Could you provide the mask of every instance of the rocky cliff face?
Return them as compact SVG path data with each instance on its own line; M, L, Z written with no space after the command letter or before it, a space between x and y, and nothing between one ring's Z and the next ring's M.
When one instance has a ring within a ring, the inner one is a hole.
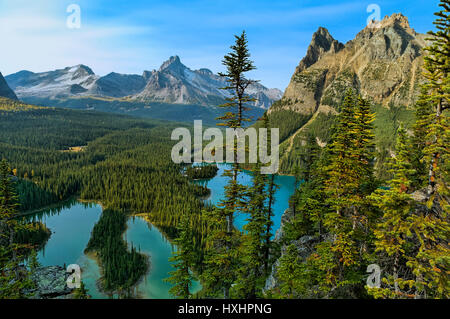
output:
M410 106L415 102L421 81L421 67L423 63L423 55L422 50L425 45L425 35L417 33L409 26L408 18L400 14L395 14L381 21L378 26L374 27L369 26L362 30L355 38L344 45L335 40L326 29L320 28L314 35L307 54L299 64L283 97L282 108L305 114L312 114L318 111L325 112L334 111L341 101L347 88L353 88L359 90L363 97L369 99L374 103L385 105Z
M0 71L0 97L5 97L10 99L17 100L17 97L13 90L9 87L3 76Z
M320 28L314 34L306 55L296 69L282 99L270 108L269 113L275 121L274 126L282 128L285 122L289 122L292 132L283 139L280 149L281 157L281 171L292 172L293 166L300 165L297 154L301 153L307 135L312 133L321 147L325 146L330 137L329 130L347 89L351 88L357 91L375 107L391 112L391 109L411 109L417 99L422 82L423 49L426 45L426 35L417 33L410 26L407 18L399 13L385 18L377 24L368 26L358 33L354 39L344 44L334 39L325 28ZM377 146L390 147L394 140L388 142L383 135L383 141L376 136ZM295 117L289 112L296 112L301 121L306 118L306 122L292 123ZM374 124L395 127L397 123L376 123ZM395 131L386 131L384 135L395 137ZM394 115L392 121L396 121Z

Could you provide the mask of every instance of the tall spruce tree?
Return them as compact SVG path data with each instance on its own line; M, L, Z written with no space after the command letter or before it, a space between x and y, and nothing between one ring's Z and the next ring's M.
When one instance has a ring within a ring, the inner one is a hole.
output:
M219 227L211 233L210 240L214 242L208 253L208 270L205 275L209 282L222 285L224 299L230 298L230 288L236 277L236 268L238 263L237 250L239 235L234 228L234 218L244 205L245 186L239 183L238 178L241 169L238 160L238 147L236 137L232 143L234 161L231 169L225 170L224 175L230 179L225 188L224 199L219 203L218 208L209 213L209 223L213 223ZM255 69L254 63L250 58L247 37L245 31L239 36L235 36L235 44L231 46L231 52L225 56L222 63L226 68L226 72L218 74L227 80L227 86L223 88L231 94L226 103L220 106L229 110L224 115L218 118L223 123L217 124L232 129L238 129L243 127L245 123L251 121L244 112L248 110L247 104L255 100L247 94L248 87L257 81L248 79L245 74ZM225 222L226 230L220 230Z
M253 185L248 188L247 197L247 204L242 211L248 214L247 222L243 228L244 232L241 250L242 255L237 282L235 286L236 294L239 298L248 298L253 299L257 297L257 292L262 286L262 281L264 273L265 255L263 248L265 244L266 224L266 207L267 191L266 176L260 173L261 166L258 162L252 170L253 178Z
M367 254L367 239L370 237L368 223L366 196L372 191L368 185L372 179L373 169L372 153L373 149L373 139L372 126L373 116L370 112L368 105L362 98L356 98L351 90L348 90L338 116L336 131L330 146L329 164L326 168L325 193L327 197L327 203L331 209L324 217L324 227L332 234L333 242L329 247L336 260L336 266L328 270L328 277L336 280L333 285L348 285L359 286L361 279L358 270Z
M184 214L178 228L178 237L173 241L177 247L177 249L173 254L173 256L168 260L171 261L176 270L170 272L171 277L165 280L173 284L169 291L175 297L183 299L189 299L192 295L190 291L194 278L190 271L190 267L192 267L194 263L194 254L193 235L188 215Z
M355 114L356 106L355 97L350 89L346 95L338 117L337 132L330 147L331 147L332 156L328 170L328 179L325 183L328 202L334 210L326 215L324 223L328 230L333 233L333 244L332 248L339 261L339 265L343 266L338 271L342 277L343 267L351 267L357 263L357 248L352 238L354 231L355 220L353 219L354 213L352 208L360 206L360 199L357 192L359 188L359 176L361 172L354 171L358 166L358 155L355 151L356 131Z
M424 148L425 160L430 163L429 176L429 192L432 201L439 202L444 207L449 205L442 200L450 195L448 187L449 177L448 169L450 132L448 111L450 103L450 81L449 77L450 65L450 1L446 0L441 0L440 5L442 10L436 13L437 18L434 23L438 31L429 31L431 43L425 50L429 53L425 56L425 76L427 80L425 87L429 94L428 100L433 106L435 114L428 125L428 145Z
M424 95L428 93L428 97L424 99L424 103L431 103L433 114L422 116L423 121L416 123L427 133L423 150L424 162L429 165L428 184L428 196L427 209L419 209L412 217L412 228L419 242L418 253L408 259L407 265L411 267L416 278L414 284L416 289L415 298L450 298L450 288L448 284L448 278L450 266L450 251L448 247L448 239L450 235L450 223L449 219L450 205L449 177L450 159L449 147L450 143L449 110L450 88L449 72L450 68L450 0L441 0L439 5L442 9L434 15L438 17L434 23L438 31L429 32L431 45L426 48L427 54L425 58L425 76L427 80L424 86Z
M271 174L266 178L267 188L267 202L265 211L265 227L264 238L262 247L264 264L264 272L266 276L269 271L269 263L271 244L273 222L273 218L274 214L273 210L275 202L275 195L280 186L275 183L275 174ZM263 116L263 127L267 129L271 128L269 118L266 111ZM269 133L267 137L266 145L271 145L271 134Z
M416 189L420 189L424 187L428 181L427 176L428 171L427 170L429 166L424 160L424 150L428 143L427 139L429 128L433 115L433 108L432 104L429 100L428 89L424 86L423 86L417 102L416 101L414 109L415 113L415 121L413 125L413 135L411 138L411 160L414 171L413 176L411 176L412 186Z
M393 177L388 183L388 189L378 189L368 198L382 211L383 215L376 226L374 233L376 237L375 243L376 251L380 255L379 259L385 275L383 279L383 287L379 288L369 288L369 292L378 298L404 298L409 295L407 281L411 279L405 277L408 272L405 266L405 256L412 250L411 241L408 237L412 237L410 217L415 206L415 202L410 194L412 181L408 178L414 173L410 160L410 145L404 128L399 128L395 156L390 162L390 171Z

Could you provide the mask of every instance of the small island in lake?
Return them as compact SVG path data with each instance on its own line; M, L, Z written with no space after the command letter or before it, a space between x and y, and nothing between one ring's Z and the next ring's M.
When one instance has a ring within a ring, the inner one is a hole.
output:
M219 169L217 165L204 165L200 166L191 166L186 169L186 175L190 178L195 180L196 179L208 179L212 178L216 176Z

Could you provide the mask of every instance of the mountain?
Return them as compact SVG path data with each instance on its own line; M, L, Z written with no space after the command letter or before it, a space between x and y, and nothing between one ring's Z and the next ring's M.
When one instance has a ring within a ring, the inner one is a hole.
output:
M155 101L168 103L187 104L214 105L222 103L229 94L220 88L224 88L227 84L224 78L217 75L208 69L192 70L188 68L183 64L178 56L173 56L161 66L159 70L152 72L146 85L142 92L135 96L138 100ZM256 99L254 106L264 108L269 108L272 103L281 98L282 92L277 89L268 89L260 84L256 84L248 88L250 95Z
M17 97L13 90L11 90L1 72L0 73L0 97L5 97L13 100L17 100Z
M394 14L383 19L377 28L367 27L357 34L355 39L343 44L333 38L325 28L320 28L314 34L306 55L297 67L281 100L273 105L268 112L275 125L286 125L289 121L288 130L284 129L282 149L283 155L281 166L286 172L299 164L295 159L303 146L307 133L313 134L320 145L325 145L329 138L330 126L347 89L351 88L357 91L365 98L369 100L377 111L377 131L385 135L378 146L391 146L395 131L389 130L398 123L387 122L388 117L392 121L398 121L399 117L406 122L410 116L408 110L416 101L422 81L423 49L426 44L426 35L417 33L410 26L407 18L401 14Z
M216 106L223 103L228 94L219 88L225 87L225 80L208 69L192 70L182 64L179 56L173 56L156 71L144 71L142 75L131 75L112 73L102 77L98 76L87 66L79 65L59 70L41 73L34 73L27 71L23 71L7 76L6 80L22 100L32 103L46 103L50 100L54 102L70 99L76 99L81 103L83 97L117 99L126 98L127 102L134 101L138 103L149 103L184 104L206 106ZM276 89L269 89L260 84L256 84L248 89L257 100L253 106L266 109L275 101L281 98L282 92Z
M10 75L5 78L8 83L16 92L19 98L25 101L30 98L52 98L50 99L64 98L69 96L86 92L92 87L98 78L89 67L82 65L78 65L73 67L41 73L35 73L27 71L23 71Z
M86 91L89 94L97 96L118 97L124 97L130 95L135 94L139 92L145 87L146 83L144 76L134 75L128 75L112 72L107 75L96 80L94 84L90 89Z

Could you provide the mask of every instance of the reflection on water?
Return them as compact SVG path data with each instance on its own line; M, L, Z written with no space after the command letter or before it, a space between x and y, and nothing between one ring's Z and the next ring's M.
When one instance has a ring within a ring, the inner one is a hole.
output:
M83 203L72 201L61 206L24 217L29 221L42 221L51 230L52 234L45 246L38 252L38 261L44 266L57 265L65 267L71 264L79 264L82 270L82 279L89 293L94 299L117 298L117 295L108 295L100 291L98 287L98 281L101 276L101 272L96 260L83 253L90 238L92 229L101 216L102 210L101 206L93 203ZM128 228L124 236L129 245L133 245L149 257L150 265L150 271L137 286L132 296L153 299L173 298L168 292L172 285L163 281L169 276L169 272L176 270L168 260L175 248L157 229L140 217L131 217L127 224ZM195 283L193 289L197 292L200 288L199 283Z
M129 244L139 248L141 252L149 256L150 264L150 270L143 280L138 286L138 293L142 298L151 299L168 299L173 297L169 294L169 290L172 284L163 281L169 277L169 272L176 270L168 259L172 256L172 252L176 249L158 229L140 217L133 217L128 220L128 228L125 234L126 239ZM191 290L192 292L196 292L202 288L199 283L195 282Z
M93 203L81 203L75 200L63 202L60 206L23 217L28 221L40 221L46 224L53 234L44 247L38 254L38 260L44 266L56 265L65 266L72 264L78 264L82 269L82 279L90 295L94 298L106 298L118 296L109 296L99 291L97 283L101 275L99 266L95 260L85 255L84 251L90 238L92 229L101 216L102 210L101 206ZM171 298L169 291L171 284L164 281L174 269L169 260L175 248L158 229L139 217L131 217L127 223L128 227L124 235L126 241L139 249L143 253L149 256L150 268L148 273L138 285L135 292L136 296L151 299L155 298L160 299ZM276 201L274 207L274 232L279 228L282 214L288 206L288 200L294 190L295 177L277 175L275 181L280 187L276 194ZM198 181L211 189L211 196L207 201L213 204L218 204L224 195L224 187L228 182L228 178L222 176L227 164L220 164L218 175L207 181ZM251 185L251 176L249 172L244 172L240 177L240 183L247 185ZM238 214L235 223L238 228L242 229L247 217L245 214ZM200 284L196 281L191 289L195 292L201 289Z
M274 214L273 221L274 222L273 229L273 234L280 227L281 217L286 209L289 207L289 199L295 191L295 177L291 176L276 176L275 178L275 182L279 187L275 195L276 198L273 209ZM211 191L211 196L206 200L215 205L219 204L224 196L224 187L228 184L229 178L223 176L225 169L229 169L232 166L228 164L218 164L219 170L216 176L212 179L195 182L198 183L209 188ZM243 171L239 176L238 182L244 185L250 186L252 182L251 172L247 171ZM247 214L241 213L236 215L235 226L242 230L242 227L246 224Z

